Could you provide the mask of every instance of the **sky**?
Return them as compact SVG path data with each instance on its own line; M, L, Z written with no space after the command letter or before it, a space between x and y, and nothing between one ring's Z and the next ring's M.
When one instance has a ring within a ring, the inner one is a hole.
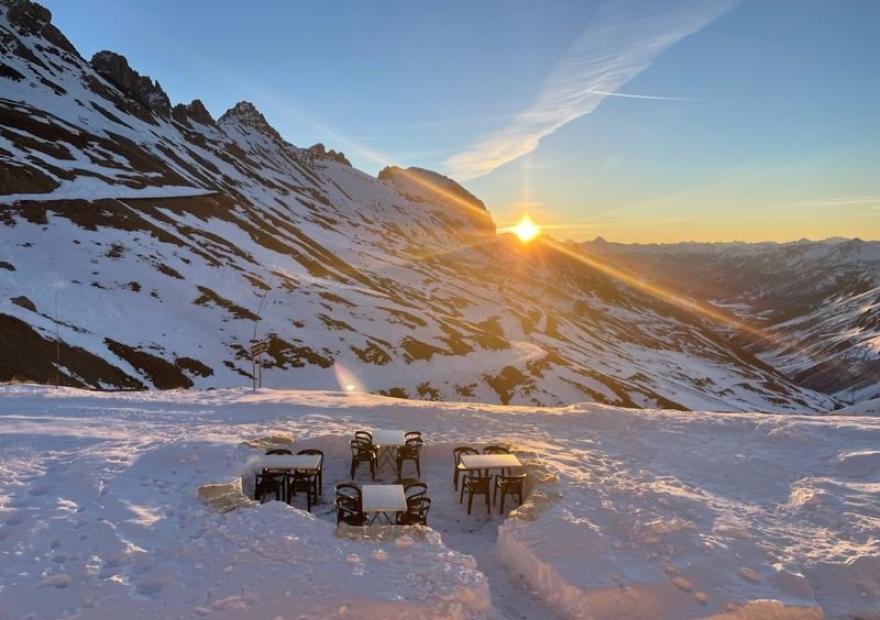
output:
M557 239L587 240L599 236L620 242L757 241L841 236L880 240L880 2L873 0L606 0L413 3L214 1L43 0L57 24L85 57L105 48L125 55L134 69L159 81L174 103L200 98L216 118L239 100L251 100L288 141L303 147L319 141L345 153L355 166L375 175L384 165L421 166L452 176L484 201L501 227L512 225L525 213Z

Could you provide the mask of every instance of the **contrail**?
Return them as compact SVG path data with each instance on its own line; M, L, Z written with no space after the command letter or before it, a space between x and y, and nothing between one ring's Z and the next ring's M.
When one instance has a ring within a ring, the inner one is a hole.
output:
M445 165L452 176L461 179L469 179L481 176L534 150L541 139L573 120L595 110L602 101L648 67L664 51L685 37L700 30L731 8L737 0L680 0L673 5L667 2L623 0L613 0L601 8L569 52L549 75L536 100L529 108L516 115L508 125L490 134L467 150L448 159ZM657 98L652 96L629 95L634 98Z

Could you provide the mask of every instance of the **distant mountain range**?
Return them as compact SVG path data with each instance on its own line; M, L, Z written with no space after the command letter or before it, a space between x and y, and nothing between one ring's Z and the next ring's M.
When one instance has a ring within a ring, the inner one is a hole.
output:
M578 261L575 245L564 252L538 242L525 247L509 235L498 235L486 206L454 181L428 170L387 167L377 178L354 169L343 154L319 145L301 149L287 142L252 104L241 101L215 121L199 100L175 106L157 82L134 71L123 56L103 51L86 61L54 25L47 9L25 0L0 0L0 345L0 378L106 389L249 386L258 373L266 386L356 390L413 398L552 405L592 400L617 405L723 410L829 411L840 401L797 382L842 393L852 382L825 384L790 350L748 352L715 324ZM770 278L756 266L739 284L710 285L730 272L724 258L715 272L687 266L681 250L605 248L599 253L594 242L582 249L635 266L668 256L669 271L649 270L649 276L675 279L675 264L686 274L707 274L687 292L701 298L738 304L771 327L816 342L830 359L845 361L858 349L853 336L809 314L838 303L857 323L859 298L876 305L867 283L855 278L796 303L779 288L789 277ZM706 248L705 253L761 265L753 247ZM255 374L250 353L253 339L265 347ZM827 280L816 259L809 283ZM834 244L834 253L859 244ZM779 252L801 253L797 244ZM801 328L782 319L803 319ZM798 272L796 255L788 271Z
M663 245L628 245L611 243L599 239L580 245L586 253L622 266L639 275L731 312L768 333L769 338L757 338L740 333L746 347L799 383L850 401L857 401L880 396L880 242L855 239L804 240L788 243L731 243L717 244L687 243Z

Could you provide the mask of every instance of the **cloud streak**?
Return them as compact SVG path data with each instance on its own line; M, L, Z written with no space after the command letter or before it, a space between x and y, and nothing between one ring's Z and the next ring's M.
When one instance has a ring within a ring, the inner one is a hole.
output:
M601 7L567 55L563 57L547 78L535 102L504 127L486 136L467 150L446 160L447 170L456 178L464 180L482 176L505 164L533 151L541 139L573 120L594 111L606 97L615 96L643 99L676 100L676 98L645 95L626 95L615 92L622 86L648 67L660 54L683 38L700 30L731 8L737 0L680 0L675 3L628 0L613 0Z

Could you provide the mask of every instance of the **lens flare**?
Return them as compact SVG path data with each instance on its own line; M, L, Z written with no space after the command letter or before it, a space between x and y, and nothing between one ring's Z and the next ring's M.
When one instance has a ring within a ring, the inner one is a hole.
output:
M353 373L337 361L334 365L334 371L336 379L341 391L352 394L365 392L363 385L361 383Z
M523 243L527 243L536 237L540 231L539 227L534 223L528 215L524 215L518 224L511 229Z

